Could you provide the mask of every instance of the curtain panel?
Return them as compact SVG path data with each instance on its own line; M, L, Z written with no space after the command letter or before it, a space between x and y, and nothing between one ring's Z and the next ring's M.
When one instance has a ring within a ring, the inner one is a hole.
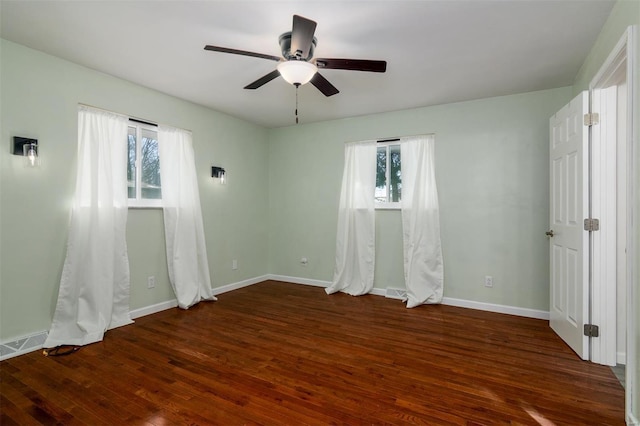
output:
M443 296L443 261L440 236L438 195L435 181L434 150L435 139L433 135L401 138L402 184L402 198L401 202L402 214L405 283L407 290L407 309L426 303L440 303Z
M187 309L203 300L217 300L212 290L204 232L191 132L165 126L158 126L158 146L160 158L160 166L166 246L169 278L180 308Z
M127 217L127 133L128 117L80 105L78 113L78 152L75 196L72 207L67 250L53 322L44 347L49 348L61 345L85 345L102 340L107 329L132 323L129 312L129 288L130 284L129 267L125 234Z
M352 295L361 295L369 293L373 287L375 260L375 221L374 206L376 163L376 141L357 142L345 145L345 159L339 207L336 243L336 261L332 284L325 290L329 294L340 291Z

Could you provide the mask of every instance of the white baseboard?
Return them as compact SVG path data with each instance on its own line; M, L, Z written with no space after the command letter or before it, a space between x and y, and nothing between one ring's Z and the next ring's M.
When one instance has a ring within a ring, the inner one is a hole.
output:
M140 308L130 311L130 318L134 319L153 314L166 310L174 308L178 306L178 303L176 299L173 299L168 301L162 302L152 305L146 307Z
M235 290L255 284L271 279L269 275L265 275L257 277L244 280L239 282L233 283L219 287L213 289L214 295L218 295L224 293Z
M131 311L130 314L131 318L134 319L144 316L149 315L177 307L178 305L176 298L168 301L163 302ZM224 293L251 285L267 280L267 275L264 276L256 277L239 282L226 285L213 289L214 296Z
M387 293L385 289L375 288L373 288L370 292L369 294L385 297Z
M177 307L179 302L175 299L167 301L134 310L130 312L131 319L135 319L144 316L149 315ZM270 279L265 275L230 284L215 288L213 290L214 295L218 295L224 293L251 285Z
M530 309L528 308L516 307L505 305L487 303L454 298L444 297L442 303L446 305L468 308L479 310L513 315L538 319L549 320L550 316L548 311Z
M616 363L620 365L626 365L626 352L617 352L616 355Z
M311 279L295 277L287 276L280 275L268 274L265 279L279 281L287 282L297 284L309 285L313 286L326 288L330 286L332 282Z
M627 421L626 419L627 426L640 426L640 421L635 417L633 413L627 413Z
M550 315L548 311L530 309L505 305L487 303L468 300L444 297L441 304L452 306L461 307L479 310L513 315L538 319L549 320ZM323 287L331 286L331 282L325 281L280 275L268 274L265 279L308 285ZM390 288L385 289L377 288L373 288L370 294L397 299L402 299L404 289Z

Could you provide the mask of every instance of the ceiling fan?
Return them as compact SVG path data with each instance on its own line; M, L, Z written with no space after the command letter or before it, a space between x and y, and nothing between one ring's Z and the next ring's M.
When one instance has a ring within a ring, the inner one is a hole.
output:
M283 34L278 38L282 53L282 57L217 46L205 45L205 50L262 58L278 62L276 69L244 87L244 89L256 89L276 78L280 75L289 83L297 87L310 82L327 97L339 93L338 89L319 73L317 69L333 69L375 72L382 73L386 71L386 61L353 59L342 59L320 58L312 59L317 40L314 36L317 23L313 21L295 14L293 20L292 31Z

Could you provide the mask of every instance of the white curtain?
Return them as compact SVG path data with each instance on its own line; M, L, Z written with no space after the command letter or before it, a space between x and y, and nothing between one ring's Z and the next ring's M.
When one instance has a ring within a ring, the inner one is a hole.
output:
M129 267L125 235L127 215L127 132L128 118L112 113L81 106L78 113L78 149L76 190L72 210L66 258L63 267L57 303L52 325L44 347L49 348L61 345L85 345L102 340L104 333L107 329L132 323L129 313Z
M332 285L325 290L329 294L340 291L356 296L369 293L373 287L375 259L375 226L374 203L376 167L376 141L371 141L357 143L353 143L345 145L345 160L339 209L336 248L336 263Z
M402 214L405 282L407 290L407 309L426 303L440 303L443 295L443 262L440 235L438 198L435 179L434 160L434 135L401 138L402 196L401 202Z
M216 300L212 290L204 234L203 222L195 164L191 133L183 130L159 125L158 134L158 146L160 158L160 168L167 256L169 278L180 308L187 309L203 300Z

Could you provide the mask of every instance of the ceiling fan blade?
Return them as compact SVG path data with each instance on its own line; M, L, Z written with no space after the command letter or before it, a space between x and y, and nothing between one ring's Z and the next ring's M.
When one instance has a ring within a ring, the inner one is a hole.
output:
M276 78L281 75L277 69L244 87L244 89L256 89Z
M378 72L382 73L386 71L386 61L371 60L349 59L319 58L316 61L316 66L320 69L336 69L349 70L373 72Z
M290 48L291 54L299 57L305 59L309 56L309 52L312 44L317 23L313 21L295 14L293 17L293 22L291 40L291 46Z
M280 62L281 58L276 56L258 53L241 50L228 48L209 45L206 45L204 49L206 50L227 53L240 55L261 58Z
M317 71L310 81L312 84L326 96L328 97L339 93L339 90L334 86L325 78L320 74Z

